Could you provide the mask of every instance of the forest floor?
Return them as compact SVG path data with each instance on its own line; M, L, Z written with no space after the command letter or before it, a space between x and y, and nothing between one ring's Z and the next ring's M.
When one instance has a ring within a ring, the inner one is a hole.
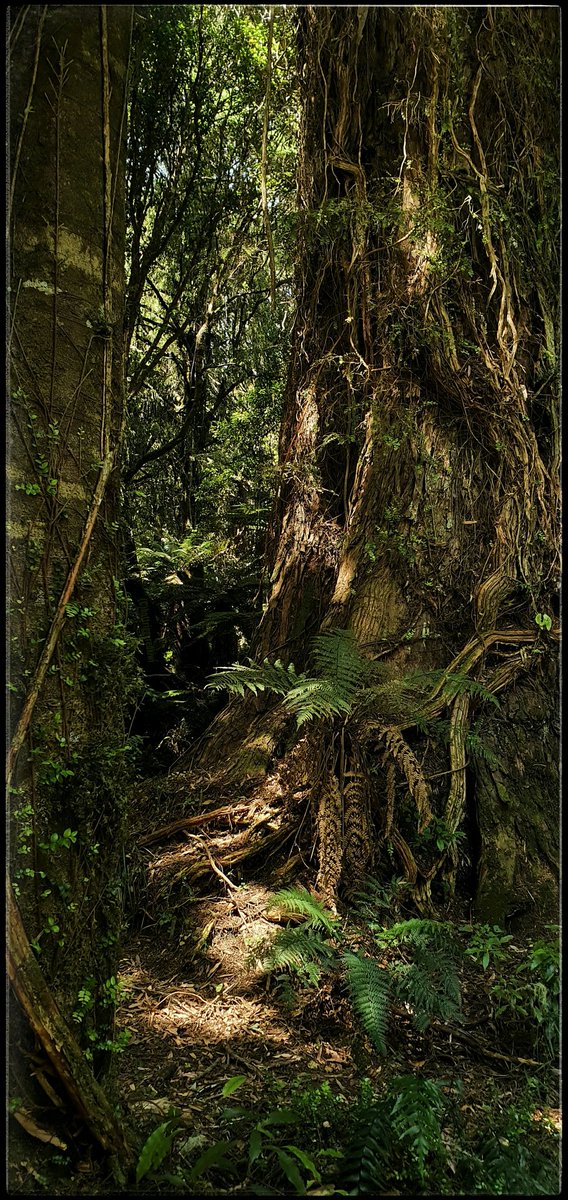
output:
M528 1193L557 1194L548 1181L555 1174L561 1123L558 1067L530 1022L496 1020L493 987L498 978L512 993L518 985L517 967L532 943L527 932L507 941L507 963L499 962L499 946L487 967L464 954L460 962L461 1021L433 1018L425 1032L417 1030L408 1005L392 1004L386 1054L379 1054L368 1039L353 1008L340 971L324 971L317 984L302 979L284 1002L275 974L265 973L252 952L288 926L290 915L269 907L271 895L291 879L258 868L237 884L219 866L186 895L146 889L137 919L126 938L120 972L122 999L117 1011L117 1032L129 1030L127 1049L115 1055L110 1080L136 1155L131 1178L118 1190L106 1164L87 1149L84 1127L77 1132L72 1153L48 1155L18 1154L12 1168L11 1192L71 1195L119 1194L150 1195L347 1195L339 1173L346 1149L377 1098L394 1096L408 1077L435 1083L444 1102L438 1133L424 1113L424 1154L411 1130L398 1161L386 1168L380 1194L518 1194L508 1181L506 1158L495 1185L468 1189L468 1162L475 1176L481 1145L491 1140L516 1157L511 1170L527 1178ZM185 833L146 855L148 869L167 859L167 876L173 881L194 835ZM366 946L368 932L351 909L339 916L351 946ZM459 929L468 914L456 905L439 916ZM400 921L417 913L398 909L389 920ZM309 863L300 880L310 887ZM219 846L209 841L219 864Z
M391 1021L388 1055L379 1057L363 1034L344 991L333 978L299 990L295 1007L284 1006L272 982L249 962L251 946L274 935L276 924L266 916L270 889L258 881L192 899L180 929L170 929L164 911L131 935L119 973L125 996L118 1012L118 1028L130 1030L131 1039L125 1052L118 1056L115 1080L125 1121L138 1147L174 1113L172 1146L153 1170L122 1191L134 1194L301 1194L300 1185L285 1178L278 1151L296 1163L309 1195L335 1195L337 1156L345 1147L348 1127L374 1096L386 1093L391 1082L410 1073L440 1083L449 1103L445 1149L450 1181L453 1157L478 1139L480 1131L494 1127L507 1143L511 1127L524 1124L524 1142L531 1141L531 1121L537 1143L553 1155L561 1120L554 1068L520 1045L504 1050L502 1034L490 1017L490 988L496 974L468 962L461 972L464 1024L450 1028L435 1020L425 1033L417 1032L408 1013L399 1007ZM57 1194L110 1194L117 1188L104 1165L82 1152L79 1164L69 1164L59 1177ZM447 1181L413 1190L402 1170L398 1178L387 1178L382 1194L456 1194ZM23 1159L16 1192L45 1192L46 1177ZM248 1162L251 1132L261 1126L257 1142L264 1147L253 1164ZM212 1146L211 1163L195 1180L191 1177L200 1156ZM278 1114L285 1107L297 1115L289 1124L279 1124ZM292 1145L306 1156L305 1161L286 1148ZM514 949L523 953L519 938Z

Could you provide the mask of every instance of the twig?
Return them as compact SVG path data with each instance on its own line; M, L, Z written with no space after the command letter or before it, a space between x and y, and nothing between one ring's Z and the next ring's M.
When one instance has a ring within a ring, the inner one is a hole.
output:
M110 475L114 466L117 446L114 451L110 451L102 465L92 502L77 555L69 573L58 603L56 611L39 660L32 678L24 706L7 755L6 782L9 788L16 759L23 744L36 703L65 621L67 605L70 601L81 566L89 544Z
M255 1074L262 1078L263 1074L262 1070L253 1063L250 1062L237 1052L227 1043L223 1043L223 1047L228 1057L240 1063Z
M211 854L207 846L204 846L205 851L213 871L231 890L236 891L237 887L232 882L216 864L213 859Z

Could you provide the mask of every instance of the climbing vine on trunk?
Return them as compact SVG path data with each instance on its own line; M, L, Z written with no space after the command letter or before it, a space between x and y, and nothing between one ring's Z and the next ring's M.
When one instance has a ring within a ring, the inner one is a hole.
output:
M422 903L427 904L436 878L455 888L461 826L467 813L481 831L481 855L500 869L486 823L487 767L475 721L499 720L488 703L530 673L545 697L552 686L559 560L558 409L558 113L548 99L557 86L558 15L549 10L324 8L298 9L298 47L303 76L296 281L297 309L279 452L279 480L268 557L271 590L256 642L257 656L303 668L312 636L334 628L349 630L368 659L382 661L392 687L373 712L347 726L341 717L318 723L310 769L314 828L319 846L319 885L326 899L383 856L380 845L388 847ZM418 713L400 685L410 671L439 672L429 702ZM251 701L251 724L264 728L266 770L283 744L280 728ZM205 763L227 756L229 722L221 719L212 733ZM420 840L430 818L438 822L436 839ZM517 846L507 888L522 866ZM418 830L409 813L411 797L418 808Z

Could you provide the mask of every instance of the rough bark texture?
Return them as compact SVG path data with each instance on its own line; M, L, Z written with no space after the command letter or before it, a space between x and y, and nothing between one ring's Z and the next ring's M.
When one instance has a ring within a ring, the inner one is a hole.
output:
M98 1069L108 1057L105 1041L112 1036L112 995L103 985L115 972L120 913L120 873L124 812L121 709L124 672L116 589L117 453L123 419L124 213L124 147L126 128L126 81L132 18L131 6L52 6L13 8L10 33L11 195L11 396L9 446L10 657L12 696L11 872L27 932L65 1019L77 1005L79 989L87 987L91 996L77 1029Z
M365 712L355 703L348 722L322 723L312 773L314 824L320 849L320 886L325 895L353 882L372 861L380 867L383 841L425 905L435 882L452 891L458 880L478 895L480 913L497 918L520 902L522 863L530 860L536 895L556 912L555 853L545 823L557 820L557 747L554 738L554 670L558 574L558 142L558 11L553 9L333 8L304 6L297 16L303 99L297 274L298 309L280 445L280 480L269 557L271 591L257 641L258 655L304 664L311 635L337 626L354 632L361 653L381 664L382 680ZM515 701L520 674L549 733L533 739ZM230 712L213 732L206 762L228 756ZM493 712L486 744L477 720ZM504 788L519 820L503 815ZM465 857L459 850L464 823L471 836ZM267 713L262 726L268 743L272 717ZM541 776L531 762L547 762ZM500 714L492 701L505 696Z

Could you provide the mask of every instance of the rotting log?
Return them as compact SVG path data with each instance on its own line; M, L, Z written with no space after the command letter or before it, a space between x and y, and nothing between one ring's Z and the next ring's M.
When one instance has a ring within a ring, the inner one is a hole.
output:
M8 929L7 950L7 972L14 992L34 1033L41 1044L74 1107L104 1151L110 1155L115 1178L123 1178L124 1170L131 1161L132 1155L120 1123L113 1111L105 1094L95 1078L72 1031L61 1013L36 960L28 940L10 882L6 880Z

